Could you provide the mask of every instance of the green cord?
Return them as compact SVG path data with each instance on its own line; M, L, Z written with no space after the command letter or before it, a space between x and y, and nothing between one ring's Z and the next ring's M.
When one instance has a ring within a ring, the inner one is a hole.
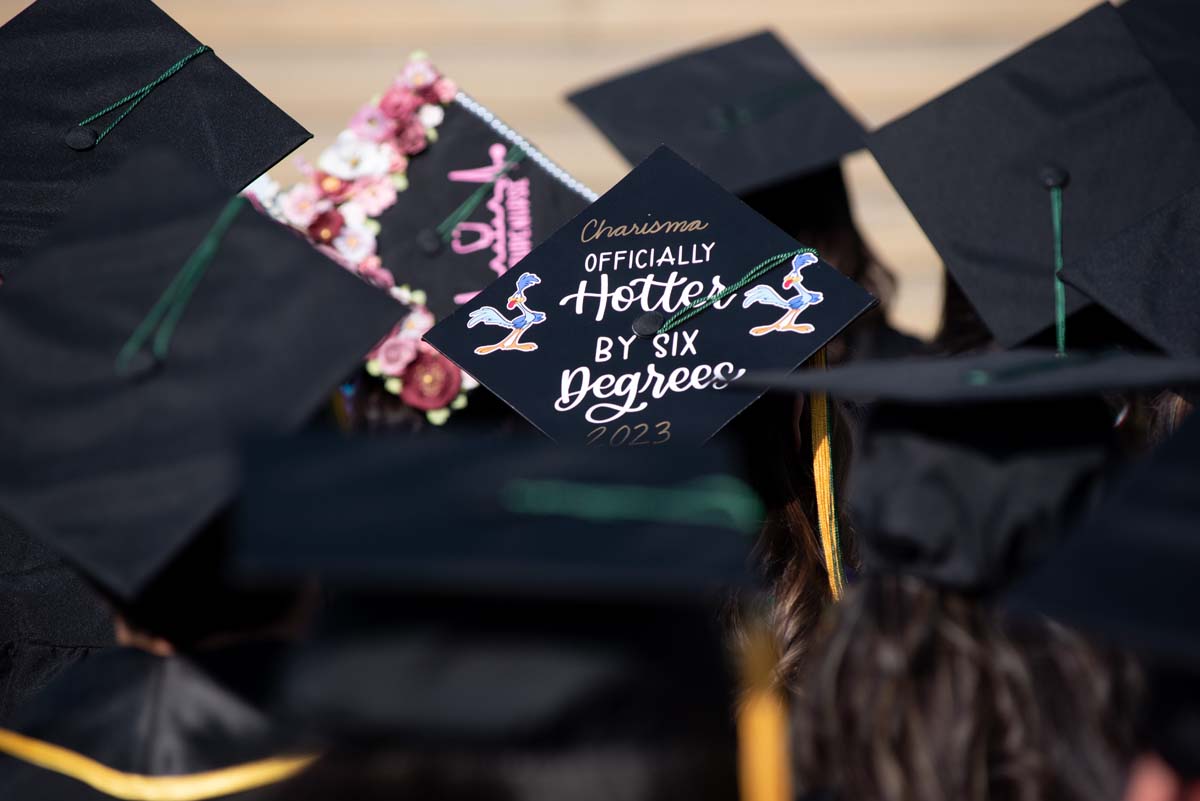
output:
M809 253L819 257L817 250L813 248L801 248L796 250L771 256L752 268L735 283L715 294L697 300L682 309L664 322L657 333L666 333L716 303L735 293L745 286L786 261L804 253Z
M192 52L178 61L151 82L78 123L78 127L84 126L128 103L131 104L117 118L97 135L96 144L102 140L143 100L156 88L180 70L195 58L207 52L211 52L211 48L206 45L201 45Z
M245 203L245 199L239 195L228 202L212 227L178 272L147 315L139 324L121 349L116 359L116 369L119 374L127 373L132 360L153 334L152 351L157 360L165 359L174 333L195 290L217 252L224 236Z
M510 481L503 487L502 502L509 511L525 515L556 516L595 522L637 521L722 527L729 526L747 533L755 532L762 523L763 507L757 496L740 479L727 475L709 475L676 487L655 487L623 484L603 485L576 481L520 479Z
M1065 287L1060 275L1063 265L1062 219L1063 191L1061 186L1055 186L1050 189L1053 232L1054 238L1054 283L1055 305L1056 350L1058 357L1066 354L1066 304Z
M521 147L512 146L505 160L491 180L481 185L441 223L437 226L436 230L441 236L444 242L448 242L452 239L453 233L459 224L469 218L491 190L497 180L508 172L527 155Z

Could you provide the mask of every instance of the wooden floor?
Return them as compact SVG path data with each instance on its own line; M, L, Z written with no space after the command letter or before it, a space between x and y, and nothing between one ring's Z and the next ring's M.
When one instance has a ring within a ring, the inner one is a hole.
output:
M771 27L869 124L878 125L924 101L1093 4L1092 0L730 0L383 0L158 0L161 6L317 136L302 152L313 159L363 101L382 90L412 49L426 49L443 71L589 186L603 192L624 173L621 159L562 98L568 90L671 51ZM930 334L940 299L941 270L936 256L869 154L852 157L849 168L858 217L873 245L902 278L896 324L918 333ZM7 20L27 4L22 0L0 0L0 20ZM292 179L293 169L278 169L280 179Z

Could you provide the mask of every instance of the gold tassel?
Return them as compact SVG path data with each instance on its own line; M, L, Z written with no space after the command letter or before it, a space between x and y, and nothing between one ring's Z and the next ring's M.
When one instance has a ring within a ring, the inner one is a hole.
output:
M814 485L817 504L819 529L832 598L836 601L840 600L843 592L843 579L841 565L839 535L834 492L829 403L827 395L822 392L810 394L810 415L812 440ZM826 369L826 352L822 347L813 358L814 369Z
M742 677L744 693L737 715L739 780L739 798L743 801L790 801L793 797L787 710L775 681L777 654L773 639L766 629L760 626L749 633L742 658Z

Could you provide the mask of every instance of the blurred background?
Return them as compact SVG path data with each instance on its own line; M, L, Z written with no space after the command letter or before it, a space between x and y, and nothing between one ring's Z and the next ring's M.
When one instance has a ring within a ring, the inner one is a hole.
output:
M426 0L156 0L170 15L316 135L298 154L313 161L365 100L384 90L411 50L424 49L443 72L589 187L604 193L627 169L613 148L563 99L569 90L682 49L771 27L869 127L882 125L1096 3L1091 0L833 0ZM941 297L941 269L935 253L869 154L861 153L848 160L848 178L857 219L869 243L901 279L892 322L920 336L932 336ZM28 4L24 0L0 0L0 21L6 21ZM286 185L298 176L290 159L271 173Z

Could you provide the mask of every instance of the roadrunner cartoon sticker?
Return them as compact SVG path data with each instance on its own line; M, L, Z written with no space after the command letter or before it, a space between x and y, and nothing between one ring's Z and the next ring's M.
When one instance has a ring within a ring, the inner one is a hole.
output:
M791 270L785 275L782 284L784 290L792 289L797 293L793 297L786 299L778 294L773 288L767 285L756 285L746 292L742 305L744 309L756 304L774 306L786 310L782 317L770 324L753 327L748 332L753 336L762 336L775 331L800 333L805 334L812 333L815 329L813 325L805 323L797 323L796 318L808 308L822 302L824 294L808 290L803 284L801 273L804 268L818 262L818 257L812 253L801 253L792 260Z
M541 283L539 276L530 272L525 272L517 279L515 292L507 300L508 311L519 309L521 314L510 320L493 306L484 306L470 313L467 324L468 329L483 324L509 329L510 333L497 343L475 348L474 353L478 355L484 355L503 350L512 350L524 352L536 351L538 347L537 343L519 341L523 334L533 326L545 322L548 316L543 312L532 310L527 306L526 289Z

